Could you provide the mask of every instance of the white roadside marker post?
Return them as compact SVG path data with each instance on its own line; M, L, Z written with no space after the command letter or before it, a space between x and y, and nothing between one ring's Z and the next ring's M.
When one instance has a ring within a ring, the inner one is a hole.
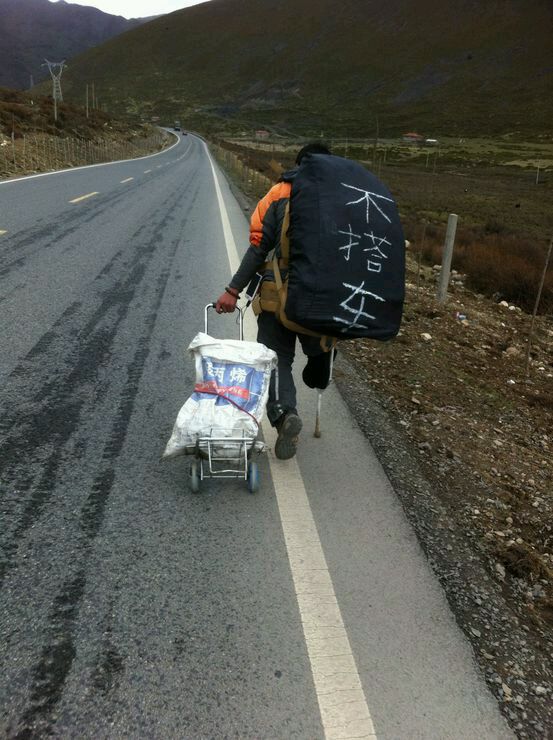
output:
M447 289L449 282L454 244L458 218L458 214L450 213L448 219L447 229L438 288L437 295L437 299L439 303L445 303L447 296Z

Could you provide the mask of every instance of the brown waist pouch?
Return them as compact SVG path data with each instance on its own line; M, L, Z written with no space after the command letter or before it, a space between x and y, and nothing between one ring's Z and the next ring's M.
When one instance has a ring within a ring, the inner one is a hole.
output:
M275 313L278 309L280 304L279 295L276 284L273 280L264 279L261 285L259 296L259 304L260 310Z

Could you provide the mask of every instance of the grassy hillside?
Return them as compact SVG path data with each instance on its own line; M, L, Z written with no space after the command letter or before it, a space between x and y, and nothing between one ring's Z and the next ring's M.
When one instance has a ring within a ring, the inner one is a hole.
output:
M128 122L107 114L103 111L91 109L88 119L84 108L66 103L59 104L58 121L54 122L53 100L48 96L39 96L29 92L25 93L0 87L0 141L10 139L13 133L15 139L19 139L23 136L39 132L59 137L76 136L82 139L94 139L105 135L106 131L115 131L122 136L134 136L140 127L129 127Z
M392 134L414 129L426 135L484 135L520 132L522 136L550 133L553 44L553 10L549 0L444 0L440 5L430 0L387 0L344 0L338 4L330 0L214 0L157 19L74 59L66 78L65 92L81 96L86 82L94 79L110 109L138 115L188 116L190 121L224 121L237 127L263 125L305 133L324 132L373 135L377 116L380 130Z

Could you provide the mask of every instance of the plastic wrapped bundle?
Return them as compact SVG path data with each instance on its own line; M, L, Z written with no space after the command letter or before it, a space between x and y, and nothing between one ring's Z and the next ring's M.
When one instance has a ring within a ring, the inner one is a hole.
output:
M229 438L229 445L225 446L224 441L218 442L214 448L216 454L224 454L225 450L233 448L230 439L245 438L254 445L267 400L271 372L276 366L277 360L275 352L256 342L216 339L204 333L198 333L187 349L193 353L195 359L196 381L194 392L179 411L172 433L163 454L163 459L194 453L201 438L210 436L217 439Z

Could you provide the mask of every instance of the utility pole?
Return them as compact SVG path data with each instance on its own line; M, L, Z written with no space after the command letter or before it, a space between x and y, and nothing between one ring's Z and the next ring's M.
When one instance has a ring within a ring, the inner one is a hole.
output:
M87 82L86 87L86 117L88 120L89 116L89 87Z
M29 89L31 90L34 86L34 79L32 73L30 76L30 85Z
M61 87L61 78L65 64L65 60L59 63L53 63L45 59L45 63L41 66L48 66L53 82L54 117L55 121L57 121L57 101L63 102Z

